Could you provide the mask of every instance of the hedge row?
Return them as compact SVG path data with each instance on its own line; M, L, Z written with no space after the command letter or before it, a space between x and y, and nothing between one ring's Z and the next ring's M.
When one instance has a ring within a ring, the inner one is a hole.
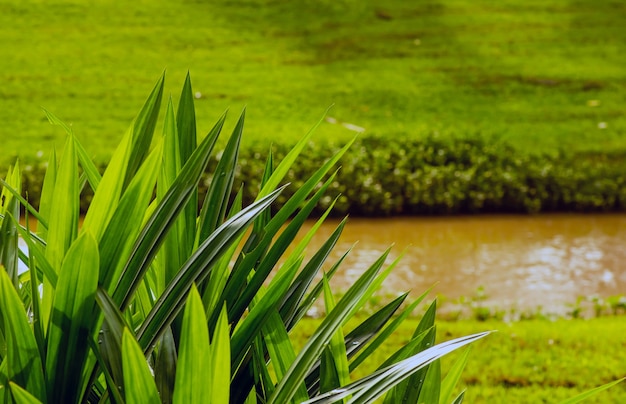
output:
M479 137L453 140L434 136L423 139L396 139L371 135L360 137L341 160L339 172L320 208L324 209L338 196L334 211L337 215L370 216L480 213L590 212L626 210L625 163L623 156L598 155L569 155L563 152L557 155L523 154L507 144ZM284 202L302 183L307 177L342 145L312 142L285 179L292 184L278 202ZM264 167L268 147L254 144L241 150L238 177L244 185L244 200L252 201L259 188L258 178ZM24 188L33 204L37 206L45 165L42 161L24 167ZM278 162L290 149L284 145L273 145L274 161ZM90 192L84 192L82 202L85 209L91 198ZM208 174L201 189L205 189L211 180ZM214 159L208 171L217 163Z

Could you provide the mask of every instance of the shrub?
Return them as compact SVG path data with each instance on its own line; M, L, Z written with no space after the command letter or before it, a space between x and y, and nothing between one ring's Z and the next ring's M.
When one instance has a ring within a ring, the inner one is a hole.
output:
M334 201L333 215L383 216L398 215L490 213L587 212L623 211L626 207L626 181L623 173L626 169L623 156L573 155L563 152L554 155L522 154L504 142L479 136L454 140L433 135L429 137L418 139L371 135L361 135L339 161L341 168L313 213L319 216ZM299 164L288 171L285 178L295 186L284 191L277 199L275 206L282 206L292 194L325 159L341 149L342 145L309 140L307 152L299 157ZM264 169L264 161L261 157L267 152L267 145L257 141L241 149L235 180L244 183L243 199L247 204L254 200L261 181L257 174ZM22 184L33 205L37 207L46 165L40 161L24 167ZM210 182L211 170L218 164L218 158L212 156L206 173L199 186L200 195L204 194ZM291 145L274 144L273 153L278 161L289 152ZM86 212L92 197L91 189L87 188L81 198L81 210ZM104 165L98 167L98 172L104 172Z
M37 403L233 402L368 402L386 393L385 402L461 402L463 395L452 394L467 357L466 351L443 380L438 358L487 334L483 333L435 345L435 302L430 305L410 341L384 362L374 374L352 381L350 374L372 354L426 295L403 308L407 293L390 301L347 333L346 325L377 289L394 265L384 268L386 252L336 302L328 281L341 265L340 259L320 279L316 278L341 233L345 220L311 259L304 259L307 242L333 207L333 202L300 244L293 244L297 232L337 178L329 173L351 144L346 145L295 186L280 186L311 137L307 135L275 164L271 153L255 174L260 177L253 201L245 204L234 173L247 167L238 157L244 118L243 113L211 174L204 197L197 190L226 117L222 116L208 135L196 145L195 116L190 79L186 80L176 114L171 101L167 105L162 138L149 150L161 103L164 77L160 79L102 175L68 127L48 112L49 121L62 126L69 134L60 160L53 153L44 178L38 211L20 197L22 176L17 162L3 182L0 216L0 348L0 402ZM289 335L318 296L323 296L328 314L299 353L293 346ZM80 227L80 193L90 188L94 195ZM294 189L280 207L270 209L288 188ZM20 225L20 204L26 208L25 226ZM27 254L18 248L18 236L28 244ZM31 216L37 222L35 231L30 230ZM27 266L21 273L19 261Z

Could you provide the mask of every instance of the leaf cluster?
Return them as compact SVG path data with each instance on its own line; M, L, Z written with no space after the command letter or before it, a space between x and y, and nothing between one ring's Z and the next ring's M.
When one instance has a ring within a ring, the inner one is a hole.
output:
M261 178L252 201L245 201L236 175L241 166L240 147L245 113L241 114L221 153L213 151L226 119L223 114L208 134L197 143L193 90L188 76L176 109L171 100L166 104L162 136L154 136L163 96L164 77L160 78L102 174L67 125L47 111L48 120L68 132L61 157L52 154L44 177L38 210L21 197L23 185L18 162L2 182L0 230L0 403L124 403L167 402L326 403L335 402L366 403L384 395L385 402L461 402L463 395L453 391L467 359L467 351L443 378L438 358L485 336L484 332L435 345L435 301L430 305L411 338L370 375L354 380L351 374L377 350L426 295L405 306L406 293L390 301L349 331L346 326L376 291L395 265L385 265L388 251L375 261L337 301L328 283L343 261L325 263L346 222L341 222L326 243L306 259L307 243L331 211L332 203L300 243L293 240L337 178L332 170L351 145L351 141L323 161L276 207L275 202L290 187L284 182L312 137L311 131L278 160L270 153L256 174ZM316 299L323 297L328 313L301 350L296 351L289 336ZM94 194L81 223L80 195L88 189ZM210 174L205 192L198 191L208 166ZM29 246L27 252L18 248L19 237ZM219 162L210 167L211 156L220 155Z

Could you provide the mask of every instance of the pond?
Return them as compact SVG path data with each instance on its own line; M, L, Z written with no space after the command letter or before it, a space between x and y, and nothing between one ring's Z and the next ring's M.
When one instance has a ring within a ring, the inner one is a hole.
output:
M393 245L387 263L404 254L383 286L383 294L394 294L410 290L414 298L433 285L432 295L442 296L448 301L475 296L480 287L484 290L486 306L507 310L532 311L540 308L543 313L565 314L579 297L606 297L626 294L626 214L596 215L543 214L533 216L519 215L447 217L412 217L373 219L354 218L349 220L336 247L327 261L329 267L348 249L354 247L331 282L337 290L344 291L389 247ZM310 256L326 241L340 220L328 220L316 234L307 252ZM312 226L314 222L307 222L299 237Z
M444 296L449 300L475 296L479 288L484 288L485 304L507 310L531 311L540 308L543 313L565 314L580 296L606 297L626 294L626 215L579 215L560 214L527 216L512 215L453 217L362 219L350 219L329 262L334 262L356 242L352 251L333 280L337 289L344 290L390 246L394 244L388 263L404 251L404 256L385 283L384 291L390 293L411 290L414 298L435 284L433 293ZM312 242L319 247L328 237L339 221L331 221L324 225Z

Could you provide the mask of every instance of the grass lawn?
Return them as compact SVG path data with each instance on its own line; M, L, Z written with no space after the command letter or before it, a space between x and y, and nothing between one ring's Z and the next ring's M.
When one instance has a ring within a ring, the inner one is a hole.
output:
M626 376L626 318L618 316L589 319L548 321L539 319L509 323L492 320L484 322L469 320L436 322L439 342L487 330L498 330L474 344L459 387L466 389L465 403L555 403L595 387ZM405 322L381 349L380 356L374 359L373 363L364 363L360 375L365 375L376 369L377 365L403 344L409 340L417 324L417 319ZM587 403L626 403L626 383L622 383L584 402ZM455 355L443 358L442 371L446 373ZM302 338L310 333L306 326L296 330ZM319 320L308 320L310 325Z
M230 107L235 113L247 105L247 141L292 142L310 128L332 103L329 115L340 123L324 124L318 131L319 138L351 137L354 133L339 124L347 122L364 128L366 133L418 136L435 131L455 136L498 136L528 152L553 151L560 147L578 151L626 152L626 29L626 3L612 0L576 1L432 1L408 2L404 0L373 1L335 0L280 2L266 0L228 1L138 1L123 3L105 0L94 2L59 0L33 3L14 0L0 3L0 113L1 164L18 156L31 157L55 143L60 147L64 133L46 122L41 105L71 124L88 151L104 162L163 70L167 68L168 88L176 101L178 89L189 69L199 98L197 104L200 133L205 133L223 110Z

